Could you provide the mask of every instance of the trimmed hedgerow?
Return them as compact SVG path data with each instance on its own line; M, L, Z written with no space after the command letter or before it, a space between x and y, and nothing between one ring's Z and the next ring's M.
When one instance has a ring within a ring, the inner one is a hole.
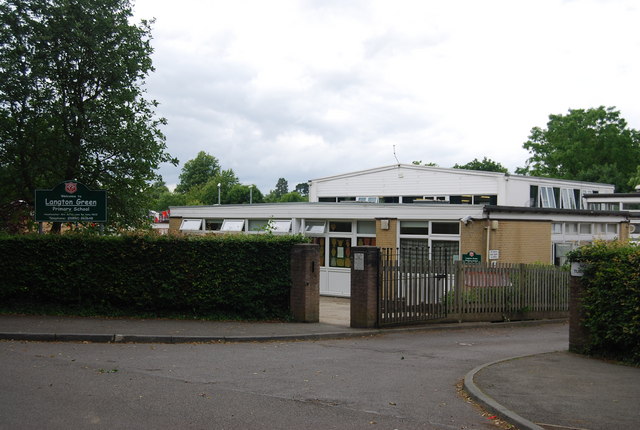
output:
M585 318L583 322L589 333L589 340L584 352L585 353L636 364L640 364L640 244L613 242L597 242L588 246L584 246L569 254L569 260L584 263L584 275L581 281L584 291L582 304L585 312Z
M183 237L126 235L120 236L101 236L74 234L58 235L0 236L0 272L0 303L3 311L37 309L67 309L70 313L116 315L187 315L191 317L213 317L221 315L251 319L285 318L289 315L290 253L294 244L304 242L301 236L248 235Z

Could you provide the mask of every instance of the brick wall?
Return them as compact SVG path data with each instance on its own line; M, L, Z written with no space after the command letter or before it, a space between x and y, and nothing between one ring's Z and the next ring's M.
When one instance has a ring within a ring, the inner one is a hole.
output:
M398 246L397 241L398 234L397 233L398 224L398 220L394 218L386 218L382 219L376 219L376 246L382 248L395 248ZM389 230L382 230L381 225L383 220L388 220L389 226Z
M462 223L460 225L460 254L466 254L473 251L483 256L483 261L485 261L486 237L485 229L486 223L484 220L477 220L466 224Z
M626 222L623 222L618 225L620 226L619 239L625 241L623 240L628 240L630 236L630 223Z
M472 250L482 255L482 261L486 262L488 258L486 254L487 246L487 227L491 228L489 240L489 249L500 251L500 259L495 261L502 263L535 263L540 262L546 264L552 264L551 227L551 223L547 221L491 220L478 220L461 226L460 253L465 254Z
M179 229L182 222L182 218L175 217L171 217L169 220L169 233L171 234L175 234L179 233Z

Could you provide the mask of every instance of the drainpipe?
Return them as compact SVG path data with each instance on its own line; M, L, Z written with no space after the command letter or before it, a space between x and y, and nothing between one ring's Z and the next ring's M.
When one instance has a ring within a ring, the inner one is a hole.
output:
M489 216L487 218L487 226L485 227L487 231L486 247L485 254L485 259L488 259L490 246L491 224L491 220Z

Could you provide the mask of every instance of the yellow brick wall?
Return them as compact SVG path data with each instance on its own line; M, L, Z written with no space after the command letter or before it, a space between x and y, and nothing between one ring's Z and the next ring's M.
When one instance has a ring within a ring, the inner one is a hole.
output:
M619 238L621 241L625 241L629 239L630 237L630 223L626 222L622 222L624 223L620 223L619 232Z
M390 219L384 218L389 221L389 229L384 231L381 227L381 223L382 219L376 219L376 246L380 248L397 248L397 233L398 223L397 219Z
M503 263L537 263L552 264L551 223L546 221L529 221L499 220L497 224L497 229L490 229L489 250L499 250L500 258L496 262ZM479 220L466 225L462 224L461 228L460 253L465 254L471 251L481 254L483 262L488 262L487 247L487 226L492 225L490 220Z
M182 221L182 218L175 217L171 217L169 220L169 234L178 234L180 233L179 229Z
M485 231L486 222L482 220L475 220L477 221L470 222L465 225L464 223L460 223L460 254L466 254L472 251L483 256L482 257L484 263L485 259L486 238Z

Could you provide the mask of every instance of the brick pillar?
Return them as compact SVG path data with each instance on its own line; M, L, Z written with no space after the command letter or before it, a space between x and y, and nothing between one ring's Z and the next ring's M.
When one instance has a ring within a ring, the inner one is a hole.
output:
M584 311L582 305L582 300L584 292L580 276L571 276L570 283L569 312L569 350L573 352L582 353L584 352L585 348L589 343L589 331L583 326Z
M290 307L293 320L297 322L306 322L315 323L319 322L319 269L320 249L318 244L298 244L293 247L291 254L291 276L292 282L290 294Z
M372 328L377 326L378 300L378 273L379 257L380 253L379 248L368 246L361 246L359 247L352 247L351 252L353 260L351 271L351 305L350 309L351 317L351 321L350 326L354 328Z

